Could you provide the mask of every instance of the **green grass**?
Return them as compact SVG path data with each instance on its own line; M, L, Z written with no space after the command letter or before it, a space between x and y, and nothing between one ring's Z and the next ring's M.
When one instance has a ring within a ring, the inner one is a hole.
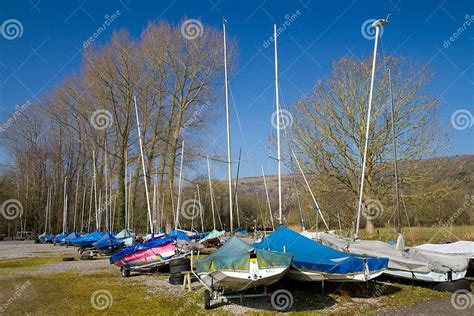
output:
M72 272L66 272L57 274L41 275L32 277L23 275L10 280L2 280L2 288L0 292L6 299L13 294L18 286L31 281L31 284L14 303L9 306L6 312L10 315L39 314L57 315L66 313L81 314L87 315L91 314L124 315L128 314L149 315L161 314L166 315L173 314L183 307L181 314L196 314L200 308L198 304L203 302L202 292L181 293L183 295L176 295L161 293L159 295L151 293L138 279L131 278L124 280L119 273L107 273L82 275ZM99 290L106 291L110 294L112 304L101 305L110 307L103 310L98 310L93 307L91 300L94 292Z
M24 292L5 310L9 315L40 314L57 315L67 313L91 315L91 314L120 315L134 314L139 315L193 315L207 313L202 307L203 297L203 289L188 293L177 288L171 294L164 288L153 294L154 289L143 284L143 277L122 278L117 271L112 270L102 273L82 275L77 271L29 276L24 274L0 280L2 284L0 291L1 302L6 301L20 286L31 282ZM348 283L341 285L326 285L325 295L322 295L320 285L313 283L294 283L288 280L288 287L294 295L295 302L291 313L295 315L310 315L318 314L339 315L362 314L371 312L384 308L393 308L423 302L432 298L446 297L450 294L439 292L426 288L407 284L372 282L365 284ZM99 290L109 291L113 302L106 310L95 310L91 302L92 293ZM262 297L264 309L255 309L250 314L258 315L275 313ZM211 311L216 315L226 315L230 312L223 308L217 308ZM253 307L255 299L244 299L242 306ZM166 278L160 274L146 277L147 278ZM36 262L38 266L45 263L41 260ZM233 300L231 303L240 304L240 300ZM34 264L19 269L32 268ZM0 262L3 266L6 262Z

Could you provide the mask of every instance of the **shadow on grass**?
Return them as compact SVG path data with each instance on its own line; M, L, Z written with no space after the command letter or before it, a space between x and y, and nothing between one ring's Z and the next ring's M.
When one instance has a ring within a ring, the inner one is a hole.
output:
M273 291L280 289L285 289L291 292L293 296L294 303L289 311L295 312L302 311L316 311L325 309L333 306L338 303L337 297L346 298L364 298L368 299L392 295L403 290L392 283L383 283L374 281L368 282L325 283L324 288L320 282L304 282L287 279L285 279L274 285L268 288L267 297L251 298L244 297L240 298L233 298L226 301L217 301L212 304L213 309L230 304L234 304L258 310L263 310L274 311L270 298ZM255 291L248 291L243 294L263 293L263 289L259 289Z

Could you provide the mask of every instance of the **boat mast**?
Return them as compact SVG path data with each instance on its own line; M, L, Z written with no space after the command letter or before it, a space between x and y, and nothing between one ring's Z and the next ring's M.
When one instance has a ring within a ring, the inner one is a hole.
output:
M210 167L209 156L207 156L208 174L209 187L211 203L211 207L213 223L213 228L215 231L216 227L215 212L214 208L213 195L212 185L211 176L211 171Z
M125 161L124 180L124 192L125 220L125 226L128 230L129 227L128 219L128 178L127 174L128 164L128 151L126 148L125 153Z
M107 138L105 138L104 155L104 168L105 196L105 220L106 232L110 231L110 226L109 224L110 220L109 205L109 201L108 197L109 193L108 186L108 182L107 153Z
M48 188L47 199L47 201L45 211L45 234L47 234L48 220L49 204L49 196L50 188Z
M137 104L136 100L136 96L133 97L135 108L137 124L137 127L139 139L139 143L141 155L142 166L146 197L148 217L150 228L152 237L153 239L154 234L154 230L151 216L151 212L148 187L146 171L144 154L143 150L142 137L140 127L138 112Z
M263 179L264 181L264 185L266 194L266 198L269 212L270 217L272 226L272 229L275 230L273 216L271 208L271 205L269 197L268 190L267 186L266 179L263 166L261 166Z
M179 212L181 196L182 182L183 159L184 157L184 147L185 143L183 139L182 143L181 154L180 170L179 179L178 192L178 196L176 208L175 225L175 230L179 229L178 228L179 220Z
M91 221L92 204L93 198L93 180L92 178L91 185L90 197L89 206L88 223L88 233L90 233Z
M68 177L66 175L64 182L64 187L63 200L64 204L63 213L63 232L66 232L67 226L67 179Z
M395 191L396 197L397 227L397 231L400 235L401 231L401 226L400 203L400 194L398 184L398 173L397 152L396 139L394 113L394 107L392 89L391 73L391 69L389 67L388 71L389 89L390 97L391 119L391 128L393 143L393 148L394 170Z
M275 85L276 107L277 133L277 150L278 172L278 194L279 202L278 206L279 210L279 224L282 225L282 199L281 176L281 161L280 138L280 116L279 97L278 74L278 67L277 44L277 27L274 23L274 45L275 67Z
M75 198L74 211L74 217L73 226L74 226L73 230L75 233L76 229L76 225L77 209L78 191L79 180L79 176L77 177L76 186Z
M201 232L204 232L204 226L203 213L203 209L201 201L199 186L200 185L196 184L197 191L197 195L199 204L200 217L201 225Z
M84 222L85 204L86 200L87 186L83 189L82 210L81 211L81 221L80 232L83 232L84 226Z
M226 34L226 20L224 19L223 27L224 45L224 64L225 86L225 91L226 113L226 117L227 139L227 153L228 175L228 181L229 199L230 221L230 233L233 234L233 210L232 187L232 181L231 158L231 152L230 129L230 119L229 108L228 85L227 60Z
M95 150L94 149L93 154L93 184L94 198L95 214L96 226L96 230L100 230L99 220L98 211L97 189L96 172L95 152Z
M373 91L375 75L375 71L377 51L378 40L380 32L380 28L385 24L389 22L383 19L378 19L371 25L376 28L374 46L373 58L371 78L370 86L368 107L367 122L365 140L364 152L363 156L362 169L361 181L359 195L359 201L357 215L356 226L356 230L354 238L358 238L359 235L360 219L362 208L363 196L364 182L365 178L366 160L368 144L370 128L370 124L372 103Z

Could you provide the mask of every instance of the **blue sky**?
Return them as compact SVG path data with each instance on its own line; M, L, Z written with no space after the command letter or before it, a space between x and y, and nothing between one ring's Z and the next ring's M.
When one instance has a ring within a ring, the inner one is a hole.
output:
M83 43L103 24L106 16L120 10L121 14L96 41L107 42L115 29L126 28L137 38L149 21L164 19L176 24L185 17L199 19L205 24L221 27L222 16L228 20L228 34L238 40L240 53L238 72L230 82L233 97L238 113L232 110L232 144L235 161L240 147L244 153L240 176L260 175L260 165L264 165L268 174L276 173L276 162L268 157L276 155L268 150L267 140L272 128L270 119L274 109L274 72L272 47L266 48L263 44L272 34L274 21L281 25L292 14L298 15L279 37L279 57L281 102L287 106L300 96L308 93L317 81L325 78L331 70L331 63L341 57L352 54L359 57L367 57L372 53L373 41L362 37L361 26L367 19L384 18L388 12L394 13L391 23L385 27L382 40L385 53L396 53L407 56L421 64L429 63L435 77L429 88L432 94L441 98L441 123L449 129L451 136L450 146L438 152L439 156L474 153L474 126L458 130L449 127L452 115L457 110L467 110L469 123L473 126L474 102L474 18L474 6L472 1L352 1L282 0L252 1L196 0L192 1L112 0L100 1L86 0L72 1L58 0L3 0L0 4L0 23L12 18L20 21L23 31L21 37L9 40L3 32L0 37L0 123L5 122L14 110L14 106L36 98L52 89L69 75L80 71L82 59L81 52ZM216 128L222 128L222 136L216 145L225 150L224 117ZM216 176L225 176L225 166L214 166ZM446 43L454 33L458 33L455 40ZM6 161L5 155L0 152L0 161Z

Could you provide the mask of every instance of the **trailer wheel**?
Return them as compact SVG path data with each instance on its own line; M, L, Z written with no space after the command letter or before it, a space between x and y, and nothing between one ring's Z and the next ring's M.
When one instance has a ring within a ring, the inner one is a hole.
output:
M121 269L121 273L122 277L124 277L125 278L130 276L130 269L124 266L122 266Z
M170 267L184 265L190 265L190 259L188 258L178 258L170 261L169 264Z
M211 309L211 295L210 291L206 289L204 292L204 308L207 310Z
M82 254L80 257L80 260L91 260L91 257L90 256L86 254Z
M181 272L186 271L191 271L191 267L190 264L185 264L181 265L175 266L170 266L170 274L181 274Z
M271 303L274 309L281 312L289 310L293 304L293 295L288 290L284 289L280 289L272 293L271 298Z

